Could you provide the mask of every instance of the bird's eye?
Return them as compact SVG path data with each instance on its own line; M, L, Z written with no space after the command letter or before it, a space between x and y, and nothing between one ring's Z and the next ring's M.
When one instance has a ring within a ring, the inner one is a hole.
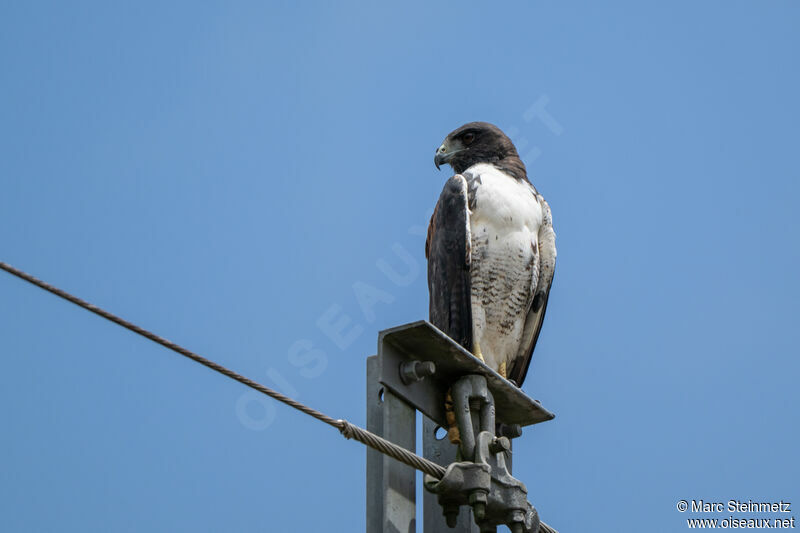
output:
M463 140L464 144L468 144L472 143L475 137L476 136L472 133L468 133L463 136Z

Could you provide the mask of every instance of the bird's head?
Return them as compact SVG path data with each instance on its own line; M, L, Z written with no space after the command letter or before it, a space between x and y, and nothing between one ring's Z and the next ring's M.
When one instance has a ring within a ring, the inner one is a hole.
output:
M440 147L436 151L434 162L438 170L441 164L449 164L456 173L461 173L471 166L478 163L495 163L507 158L520 159L512 142L497 126L484 122L471 122L460 127L447 135Z

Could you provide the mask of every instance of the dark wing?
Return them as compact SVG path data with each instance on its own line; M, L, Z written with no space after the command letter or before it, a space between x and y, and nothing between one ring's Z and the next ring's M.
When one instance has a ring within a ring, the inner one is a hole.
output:
M552 224L552 218L549 206L540 195L536 195L543 212L543 222L539 229L537 241L535 245L538 252L535 256L538 264L534 271L537 277L533 281L533 294L530 307L527 313L520 349L511 366L508 373L508 378L514 381L518 386L522 385L528 370L536 344L540 334L545 314L554 275L556 258L555 235Z
M470 230L467 181L458 173L447 181L440 196L429 225L426 244L426 255L428 262L429 310L429 319L432 324L452 338L468 351L472 352L472 325L470 275Z

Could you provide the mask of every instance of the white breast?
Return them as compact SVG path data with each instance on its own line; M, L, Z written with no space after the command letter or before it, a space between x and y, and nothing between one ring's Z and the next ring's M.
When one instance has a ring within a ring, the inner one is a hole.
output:
M502 362L509 363L516 356L519 349L528 307L538 278L538 232L543 216L542 209L530 184L513 178L488 164L477 164L463 172L469 186L470 204L472 306L473 314L473 334L488 365L498 370Z
M531 186L527 181L518 180L498 170L493 165L481 163L473 166L466 170L463 174L467 180L471 195L474 190L474 208L471 213L471 221L476 222L490 222L498 229L505 229L509 231L516 231L525 229L537 231L542 222L542 211Z

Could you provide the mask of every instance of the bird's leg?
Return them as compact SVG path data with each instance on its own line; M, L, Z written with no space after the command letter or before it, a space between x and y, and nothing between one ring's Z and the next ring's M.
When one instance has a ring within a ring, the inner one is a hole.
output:
M456 419L453 405L452 390L448 389L445 400L445 410L446 420L448 424L448 431L447 435L450 442L456 445L460 445L460 433Z
M482 354L479 342L477 340L473 342L473 353L481 362L485 362L484 358Z
M502 377L507 379L507 364L505 361L501 362L499 368L498 367L498 372Z

